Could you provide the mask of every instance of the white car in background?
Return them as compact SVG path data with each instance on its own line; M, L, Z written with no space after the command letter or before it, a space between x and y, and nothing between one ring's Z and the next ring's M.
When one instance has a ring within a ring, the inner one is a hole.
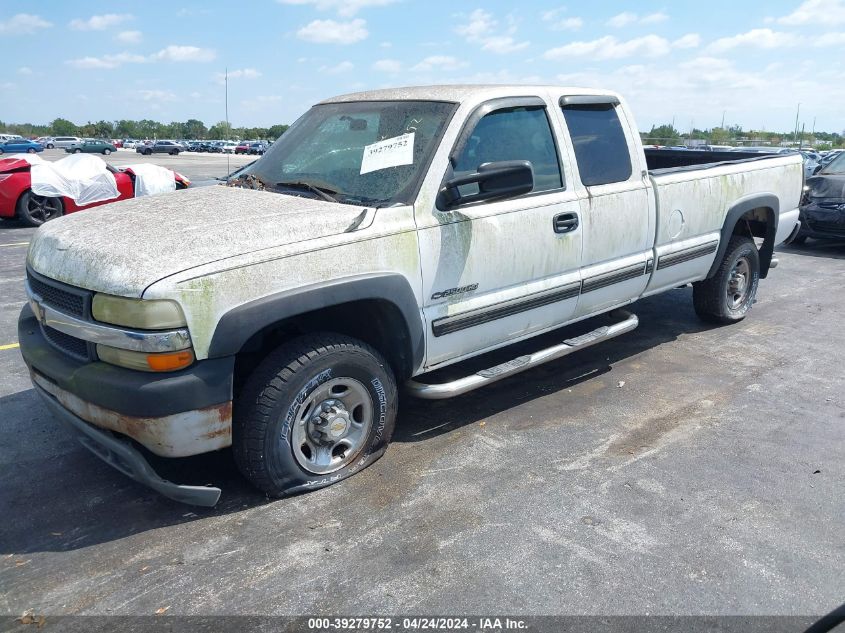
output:
M223 154L224 153L234 154L236 148L238 144L230 141L227 141L220 144L220 148Z

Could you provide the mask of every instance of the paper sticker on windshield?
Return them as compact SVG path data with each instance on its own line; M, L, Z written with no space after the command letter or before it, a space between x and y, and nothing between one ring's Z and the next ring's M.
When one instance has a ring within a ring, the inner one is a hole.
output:
M383 140L364 147L360 175L392 167L413 164L414 132Z

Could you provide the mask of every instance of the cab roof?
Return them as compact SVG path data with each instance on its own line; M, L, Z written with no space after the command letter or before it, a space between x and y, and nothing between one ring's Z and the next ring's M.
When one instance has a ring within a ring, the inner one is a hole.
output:
M497 84L455 84L447 85L412 86L374 90L341 95L322 100L320 104L362 101L392 101L401 100L424 101L441 101L459 103L483 100L500 97L541 95L548 92L559 94L607 96L616 96L613 92L593 88L547 85Z

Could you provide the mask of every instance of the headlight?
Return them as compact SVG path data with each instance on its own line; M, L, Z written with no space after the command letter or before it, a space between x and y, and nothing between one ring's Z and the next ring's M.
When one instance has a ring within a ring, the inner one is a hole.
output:
M169 300L151 300L133 299L103 294L95 294L92 303L92 316L98 321L133 328L155 330L182 327L186 326L185 316L177 302Z
M135 370L153 372L160 372L175 371L187 367L193 363L195 358L192 350L188 349L176 352L156 353L151 353L131 351L98 344L96 348L98 357L102 361L115 365Z

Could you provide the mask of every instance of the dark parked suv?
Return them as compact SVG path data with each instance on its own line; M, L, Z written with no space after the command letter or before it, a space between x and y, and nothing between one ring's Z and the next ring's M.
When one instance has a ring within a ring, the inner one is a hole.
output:
M141 145L136 148L136 152L145 155L150 155L154 153L165 153L173 155L177 155L184 148L174 141L160 140L150 145Z

